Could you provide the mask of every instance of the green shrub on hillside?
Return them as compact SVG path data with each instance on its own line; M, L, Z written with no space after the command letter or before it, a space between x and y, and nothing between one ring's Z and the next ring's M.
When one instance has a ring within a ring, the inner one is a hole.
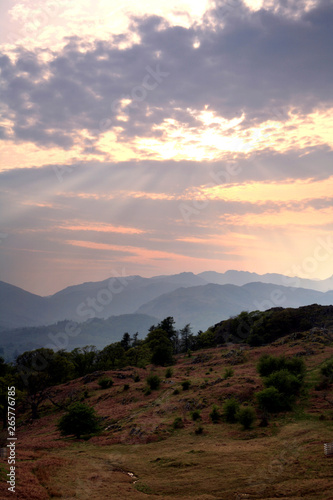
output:
M195 410L191 412L191 417L193 421L196 421L201 419L200 411L199 410Z
M235 398L230 398L224 403L223 408L225 418L228 423L235 423L237 420L237 413L239 409L239 404Z
M189 388L191 384L192 383L188 380L182 382L181 383L183 390L184 391L190 390L189 389Z
M151 375L146 379L147 381L147 383L151 390L158 390L160 386L161 380L157 375Z
M112 378L103 378L99 380L98 383L101 388L101 389L105 389L109 388L113 386L114 382Z
M303 382L299 378L291 373L287 369L283 369L272 373L264 379L264 383L265 387L274 387L281 393L287 397L291 397L292 398L298 395Z
M174 429L179 429L184 427L184 425L183 421L181 417L176 417L174 420L173 424L172 424Z
M83 435L90 435L100 430L99 423L99 419L93 408L83 403L76 402L69 406L66 414L62 416L57 425L58 430L65 436L68 435L75 435L79 439Z
M210 412L209 416L211 420L213 423L217 423L219 422L221 418L221 413L220 415L219 408L215 405L214 405L211 412Z
M231 368L226 368L223 376L224 380L225 380L233 376L234 372L235 371Z
M303 359L294 357L292 358L287 358L284 356L276 357L265 354L266 355L261 356L257 365L257 370L262 377L268 376L273 373L284 369L297 376L299 376L299 378L303 378L306 370L306 367Z
M238 410L237 414L237 418L238 422L242 424L244 430L251 429L252 425L256 418L256 414L254 408L249 406L250 407L243 407Z
M327 378L329 383L333 383L333 359L332 359L328 361L327 361L324 366L322 366L321 370L321 374L325 377Z
M285 404L283 400L283 397L278 390L274 387L269 387L257 393L256 396L259 406L264 412L277 413L286 409Z
M283 411L291 410L296 398L299 394L304 382L304 378L306 367L303 360L295 357L291 358L287 358L284 356L276 357L265 354L261 357L257 365L257 369L259 373L264 379L265 389L256 394L257 399L260 407L265 411L272 413Z

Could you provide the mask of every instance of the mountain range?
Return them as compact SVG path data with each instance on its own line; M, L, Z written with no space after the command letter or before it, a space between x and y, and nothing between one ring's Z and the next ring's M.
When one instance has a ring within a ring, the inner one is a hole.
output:
M71 339L68 348L92 344L99 348L109 343L120 340L123 332L145 334L150 326L168 316L173 316L179 329L190 322L193 332L204 330L222 320L238 314L243 310L264 310L274 307L296 307L313 304L328 305L333 304L333 277L321 281L289 277L278 274L260 274L231 270L224 273L209 271L198 274L184 273L146 278L139 276L116 276L102 281L85 283L68 287L48 297L42 297L4 282L0 282L0 343L5 352L13 352L14 346L17 352L50 344L50 334L59 336L64 330L66 320L80 324L80 335Z

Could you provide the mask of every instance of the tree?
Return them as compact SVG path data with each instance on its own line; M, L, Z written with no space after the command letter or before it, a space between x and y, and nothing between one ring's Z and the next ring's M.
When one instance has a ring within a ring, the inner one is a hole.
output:
M119 341L118 342L106 346L105 348L96 355L96 364L98 369L107 370L124 367L125 361L125 350Z
M71 351L71 360L73 363L75 368L76 376L80 377L85 375L95 370L95 364L97 356L96 347L92 345L88 345L81 348L76 348Z
M120 345L122 346L125 351L127 351L130 349L131 345L131 341L132 341L131 337L127 331L126 333L124 333L121 342L120 340Z
M170 316L169 316L163 320L158 324L157 329L159 329L163 330L166 334L169 340L171 341L173 349L174 352L177 353L179 348L179 344L178 333L176 329L174 328L175 322L174 318Z
M100 430L99 419L93 408L84 403L78 402L71 405L65 415L62 416L57 425L58 429L63 436L70 435L75 435L79 439L83 435L87 435L92 434Z
M26 401L31 409L33 419L37 419L39 416L38 411L41 404L48 396L49 387L52 383L50 365L52 364L54 353L52 349L41 348L33 351L27 351L17 357L16 364L16 368L18 376L17 387L26 391Z
M193 343L194 345L193 338L193 333L192 335L190 324L186 324L185 327L180 330L181 343L181 352L188 352L188 350L193 348Z
M164 366L173 363L173 349L171 340L168 337L165 331L159 328L148 333L146 338L146 342L150 349L152 353L151 362L156 365Z

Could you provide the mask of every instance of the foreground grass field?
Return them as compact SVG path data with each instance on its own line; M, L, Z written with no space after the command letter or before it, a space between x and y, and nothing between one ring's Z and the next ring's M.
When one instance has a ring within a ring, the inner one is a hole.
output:
M49 403L43 407L41 419L32 422L21 419L22 425L18 428L17 458L17 498L42 500L52 498L79 499L107 499L122 500L159 498L164 500L179 499L209 500L268 499L277 498L319 500L333 500L333 458L324 457L323 443L333 441L333 423L332 388L319 391L315 389L321 364L333 354L333 347L318 336L281 339L268 347L240 350L238 346L231 346L197 352L190 358L183 356L179 357L170 378L164 378L165 368L129 369L106 373L116 381L110 389L101 390L97 383L100 373L59 386L57 396L59 401L72 391L86 391L85 402L95 407L98 414L103 417L103 432L87 441L61 437L56 428L56 423L62 413ZM222 408L224 401L233 394L243 405L254 404L254 392L261 389L262 383L255 367L259 356L264 353L302 356L307 365L307 389L302 396L295 411L272 417L267 427L260 427L260 415L251 430L243 430L240 424L212 423L209 416L213 403ZM164 380L159 390L145 394L146 378L152 370ZM0 497L5 499L16 497L7 491L3 462L1 470ZM194 422L190 417L194 408L200 410L201 420ZM177 416L183 420L184 428L174 429L172 424ZM190 379L190 388L184 391L180 383ZM224 376L226 368L232 368L232 375ZM201 434L194 433L199 426L204 430Z

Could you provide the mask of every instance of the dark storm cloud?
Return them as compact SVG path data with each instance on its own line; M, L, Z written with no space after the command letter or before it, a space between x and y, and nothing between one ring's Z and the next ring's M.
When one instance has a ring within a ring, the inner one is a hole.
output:
M332 87L333 5L330 1L324 0L313 9L297 18L264 10L250 12L242 5L225 15L222 24L217 16L215 29L209 24L188 28L167 25L162 18L155 16L133 20L132 27L141 36L141 42L126 49L118 49L119 36L110 41L99 41L89 44L73 36L61 52L51 54L50 62L43 62L38 54L19 49L17 61L13 64L5 54L0 58L1 84L0 99L7 106L4 117L14 117L16 139L22 141L32 141L40 145L57 145L65 149L72 147L77 130L87 129L96 136L107 127L122 127L121 138L154 136L162 133L152 130L153 125L161 124L165 118L172 118L195 128L199 122L187 109L203 109L206 104L220 115L231 118L246 113L246 124L257 123L271 118L285 120L285 109L292 105L302 112L308 112L314 108L332 105L333 95ZM116 119L121 99L129 96L132 102L125 110L129 118L127 122ZM198 48L192 47L195 40L201 41Z

